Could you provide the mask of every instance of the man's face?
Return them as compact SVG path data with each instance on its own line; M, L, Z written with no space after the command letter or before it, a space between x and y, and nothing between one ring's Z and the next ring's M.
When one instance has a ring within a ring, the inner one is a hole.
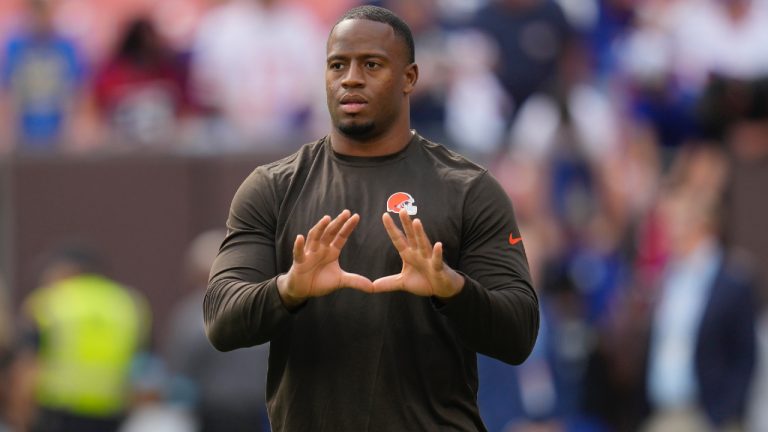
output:
M359 19L341 21L331 33L327 46L326 84L327 102L334 127L348 137L361 140L373 138L388 130L400 116L408 115L406 96L412 91L416 78L415 65L408 64L407 50L403 41L388 24Z

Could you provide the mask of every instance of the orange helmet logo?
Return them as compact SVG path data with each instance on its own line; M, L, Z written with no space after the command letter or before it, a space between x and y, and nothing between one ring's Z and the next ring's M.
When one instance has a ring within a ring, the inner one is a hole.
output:
M417 213L417 209L414 198L410 194L403 192L396 192L389 197L387 201L387 212L399 213L401 209L406 209L407 213L412 216Z

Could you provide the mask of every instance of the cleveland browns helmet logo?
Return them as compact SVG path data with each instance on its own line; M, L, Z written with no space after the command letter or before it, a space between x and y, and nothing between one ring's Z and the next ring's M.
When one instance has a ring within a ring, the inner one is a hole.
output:
M399 213L401 209L405 209L407 212L407 214L412 216L417 214L417 209L414 198L410 194L403 192L396 192L389 197L387 201L387 212Z

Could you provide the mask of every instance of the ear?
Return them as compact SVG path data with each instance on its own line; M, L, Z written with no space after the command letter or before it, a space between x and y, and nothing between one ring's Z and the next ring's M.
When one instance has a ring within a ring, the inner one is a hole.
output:
M405 78L405 85L403 91L404 94L408 95L413 91L417 81L419 73L418 69L418 65L415 63L411 63L405 67L405 72L404 70Z

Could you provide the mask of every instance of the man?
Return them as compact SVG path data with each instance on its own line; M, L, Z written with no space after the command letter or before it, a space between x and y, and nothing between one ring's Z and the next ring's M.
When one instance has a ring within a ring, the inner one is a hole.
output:
M56 31L53 21L54 2L50 0L26 0L29 16L27 25L11 35L10 39L0 48L0 114L0 123L7 121L7 128L0 124L0 151L42 152L59 150L72 136L72 121L85 112L85 99L83 95L84 62L74 44ZM16 145L14 149L1 147Z
M213 265L204 307L208 337L222 351L271 341L267 383L267 403L271 424L274 431L457 430L485 430L476 407L477 377L475 353L479 352L517 365L529 355L538 331L538 302L531 285L523 247L508 197L487 171L409 130L409 98L418 78L411 34L406 24L386 9L364 6L348 11L332 30L327 43L326 93L333 126L331 133L283 160L256 168L235 194L228 221L228 234ZM395 213L401 224L399 229L390 213Z
M658 300L653 310L644 383L651 413L644 430L649 432L680 431L741 431L756 360L755 320L756 312L755 280L743 257L728 251L718 239L718 202L710 193L711 189L673 189L663 198L660 206L663 223L670 245L670 260L666 267ZM712 176L717 170L711 162L706 165L709 169L703 172Z
M150 313L146 301L142 295L104 276L100 269L99 259L89 251L76 247L68 247L54 255L43 272L40 287L29 295L23 305L24 318L29 322L27 346L33 351L36 362L31 366L36 379L25 380L19 391L24 391L28 385L35 385L35 402L38 408L31 430L38 432L117 430L129 407L129 380L133 360L145 343L150 324Z

